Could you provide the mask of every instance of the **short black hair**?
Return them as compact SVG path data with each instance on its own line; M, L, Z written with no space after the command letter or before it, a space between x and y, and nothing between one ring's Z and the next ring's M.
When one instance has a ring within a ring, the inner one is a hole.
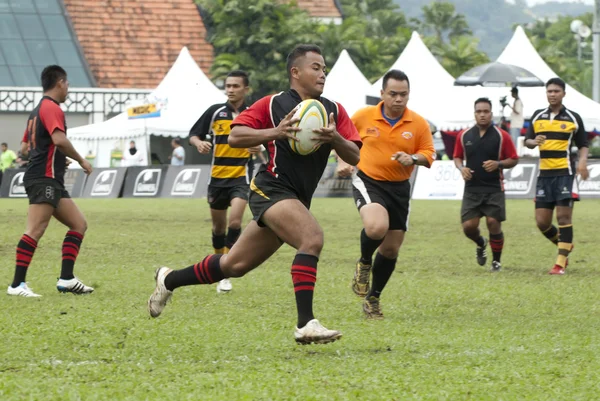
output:
M53 89L56 85L61 79L66 79L67 75L66 71L61 67L57 65L49 65L42 70L41 77L41 81L43 92Z
M176 144L181 145L181 139L178 137L176 137L172 139Z
M410 87L410 82L408 76L402 71L393 69L389 71L384 75L382 85L383 90L385 90L387 86L389 79L393 79L399 81L406 81L408 85L409 89Z
M8 144L5 142L4 142L0 144L0 146L3 146L8 147Z
M547 89L549 85L556 85L562 88L564 92L566 89L566 82L561 79L557 77L549 79L545 85Z
M288 78L291 79L291 69L299 58L305 56L307 53L312 52L317 54L322 55L322 52L319 46L311 44L302 44L298 45L288 54L286 68L287 68Z
M481 97L476 100L474 104L474 106L475 108L477 104L481 103L485 103L489 104L490 108L491 111L492 107L492 103L489 98L485 97Z
M511 93L518 94L519 92L518 87L514 86L513 88L512 86Z
M249 86L249 78L248 73L242 70L234 70L227 74L226 78L233 77L238 77L243 78L244 86Z

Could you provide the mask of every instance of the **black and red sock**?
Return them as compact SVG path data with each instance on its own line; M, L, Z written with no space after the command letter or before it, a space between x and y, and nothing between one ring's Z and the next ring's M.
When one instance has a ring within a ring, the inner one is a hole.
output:
M504 243L504 237L503 232L498 233L500 234L490 234L490 246L492 250L493 256L493 261L500 262Z
M318 259L316 256L300 253L295 256L292 267L291 272L294 288L298 314L298 328L304 327L310 320L314 319L313 310L313 297L316 280Z
M214 254L206 257L200 262L186 268L179 270L174 270L165 277L165 285L168 290L172 291L178 287L202 284L212 284L226 278L220 267L220 260L223 255L221 254Z
M81 244L83 240L83 234L70 230L67 233L64 239L62 247L62 265L60 279L69 280L74 278L73 272L75 263L80 250Z
M37 246L37 241L26 234L23 234L16 248L16 265L14 278L11 286L14 288L18 287L23 282L25 282L27 271Z

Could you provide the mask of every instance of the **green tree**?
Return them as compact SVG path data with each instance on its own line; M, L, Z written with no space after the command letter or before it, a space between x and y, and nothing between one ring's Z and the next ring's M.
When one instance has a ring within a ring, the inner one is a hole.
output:
M470 36L462 36L451 39L449 43L439 43L435 37L434 39L436 42L431 48L434 55L436 55L442 65L452 76L457 77L472 68L490 61L488 57L484 52L478 50L478 40Z
M429 5L423 6L423 17L421 21L415 21L424 33L433 33L437 39L439 43L444 43L446 37L453 39L458 37L472 34L464 15L457 13L454 4L447 2L434 2Z
M318 23L309 18L308 14L295 5L267 0L199 0L204 22L208 28L207 40L214 47L215 59L210 71L214 79L222 79L232 69L242 69L250 72L252 84L251 100L255 100L265 95L282 90L287 87L286 57L290 50L299 43L317 43L319 38L317 34Z
M564 80L587 96L591 96L592 86L592 64L591 37L583 41L582 54L582 59L578 62L578 43L570 29L570 24L574 19L578 19L588 26L592 25L593 17L591 12L578 17L559 17L555 22L539 21L525 30L540 55L553 71Z

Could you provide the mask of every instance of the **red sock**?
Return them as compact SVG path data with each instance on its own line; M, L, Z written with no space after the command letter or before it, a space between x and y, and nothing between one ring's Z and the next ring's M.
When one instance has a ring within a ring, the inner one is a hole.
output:
M16 251L16 264L15 273L12 285L13 289L20 285L20 283L25 282L27 270L37 247L37 242L31 237L24 233L17 246Z
M74 268L74 265L78 255L83 238L83 234L79 233L75 231L68 231L64 239L62 249L62 267L60 277L62 279L68 280L74 278L73 272Z

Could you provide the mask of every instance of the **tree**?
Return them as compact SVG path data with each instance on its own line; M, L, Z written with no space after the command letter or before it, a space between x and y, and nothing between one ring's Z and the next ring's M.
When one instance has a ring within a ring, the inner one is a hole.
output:
M579 19L586 25L591 26L593 18L591 12L578 17L559 17L554 23L544 20L538 21L527 29L525 29L534 46L540 55L553 71L565 81L586 95L591 97L592 85L592 68L591 64L592 54L589 44L582 48L582 61L578 62L578 43L570 29L571 22L575 19Z
M423 6L423 19L419 22L422 30L426 33L434 33L439 43L445 43L445 37L452 39L462 36L472 34L467 23L464 15L457 13L454 4L446 2L434 2L429 5Z
M433 54L437 56L443 66L452 76L457 77L472 68L485 63L489 62L489 58L485 53L478 50L478 40L469 36L462 36L451 39L450 43L436 43L432 48Z
M215 79L224 78L228 72L234 69L242 69L250 72L252 84L251 100L255 100L265 95L285 89L288 79L285 65L287 55L294 46L300 43L317 43L319 39L317 33L318 24L309 18L308 14L295 5L267 0L199 0L204 22L208 28L207 40L214 47L215 57L211 72Z

